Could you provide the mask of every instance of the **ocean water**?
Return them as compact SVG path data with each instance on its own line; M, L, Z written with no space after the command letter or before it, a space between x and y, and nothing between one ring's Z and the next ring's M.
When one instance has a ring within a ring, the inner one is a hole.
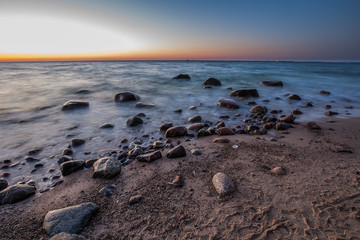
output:
M228 126L237 126L242 124L251 107L245 103L253 100L271 110L282 110L285 115L297 108L305 113L297 117L297 121L315 120L324 117L325 105L332 104L332 111L338 112L340 118L360 117L360 63L243 62L189 61L117 61L115 62L56 62L34 63L0 63L0 163L8 159L16 166L0 170L0 175L8 171L11 175L7 180L11 183L32 178L41 186L52 183L51 177L60 173L59 168L56 162L62 151L68 144L71 137L84 138L87 143L75 150L74 159L84 160L96 157L107 149L119 149L120 140L124 138L131 139L147 134L151 136L144 140L150 142L162 136L158 128L162 123L172 122L176 125L185 125L190 116L200 115L206 120L217 122L219 115L230 115L230 119L224 120ZM129 91L138 94L143 102L156 104L156 108L144 109L134 108L135 102L116 104L113 99L115 94L122 91ZM257 88L260 98L242 100L230 97L228 87L235 89ZM61 111L62 104L71 99L82 99L90 102L90 108L66 112ZM36 156L44 166L31 173L34 163L27 163L25 159L28 151L36 148L42 148L41 152ZM130 128L126 126L126 119L141 112L145 113L144 124L138 127ZM240 105L240 109L230 110L217 107L217 101L222 98L231 98ZM216 77L222 82L222 86L204 90L202 83L209 77ZM259 82L266 80L284 81L284 88L259 86ZM191 81L175 80L171 78L183 72L191 76ZM288 93L300 95L302 101L290 101L284 95ZM102 123L111 123L116 126L112 129L98 129ZM327 96L317 94L321 90L331 91L331 95ZM90 94L75 94L80 90L91 90ZM306 102L313 102L314 108L304 108ZM174 109L183 109L182 114L174 113ZM49 168L54 168L55 172L49 173ZM187 109L191 106L196 106L195 110ZM44 176L50 179L43 181ZM233 117L239 113L241 117Z

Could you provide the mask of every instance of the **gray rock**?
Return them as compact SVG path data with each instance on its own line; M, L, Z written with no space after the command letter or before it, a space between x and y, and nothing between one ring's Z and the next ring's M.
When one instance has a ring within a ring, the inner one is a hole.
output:
M321 130L321 127L317 124L314 122L307 122L305 125L305 127L311 130Z
M56 210L50 211L46 214L44 221L43 226L48 235L53 236L59 233L63 232L75 234L83 230L83 229L88 223L91 218L96 212L98 210L98 206L90 202L68 207Z
M250 109L251 114L252 113L261 113L263 114L267 112L267 108L259 105L257 105L253 107Z
M129 92L120 92L115 95L114 100L115 102L119 102L136 101L140 99L140 97L139 96L133 93Z
M121 166L119 161L113 158L109 157L105 157L96 161L93 166L94 167L93 178L112 178L121 173Z
M218 172L213 176L212 181L214 187L220 198L222 198L230 195L234 190L234 186L230 178L225 174L221 172Z
M110 185L108 186L107 186L103 188L99 191L99 194L104 195L102 196L110 197L112 196L114 191L116 188L116 186L114 185Z
M255 97L259 97L258 91L255 89L243 89L239 90L236 90L230 93L230 96L240 97L242 98Z
M130 127L139 125L143 123L143 120L140 118L136 116L132 116L134 117L129 118L126 123L128 127L129 125Z
M158 159L162 157L161 153L158 149L158 151L152 152L145 154L140 155L136 157L136 160L140 162L147 162L149 163Z
M100 129L104 129L113 128L114 126L114 125L109 123L105 123L100 126L99 127Z
M83 168L84 166L84 161L76 160L71 160L73 161L68 161L61 164L60 167L61 172L63 176L65 176L77 171Z
M167 158L177 158L184 157L186 156L186 152L185 148L181 145L179 145L169 150L166 155Z
M277 123L275 127L276 130L286 130L292 127L289 123L288 123L280 122L282 123Z
M64 103L64 105L62 107L62 111L72 110L77 109L84 108L88 108L89 106L89 102L80 100L71 100Z
M185 127L181 126L175 126L170 128L166 131L165 136L166 137L179 137L183 136L187 134L187 129Z
M34 181L30 181L26 183L24 183L24 182L9 186L1 191L0 194L0 205L7 204L12 204L23 200L35 194L36 188L32 183Z
M151 108L156 107L156 105L151 103L138 102L137 104L136 102L135 108Z
M331 93L329 91L322 90L318 93L320 94L325 95L330 95Z
M75 147L85 144L85 140L83 139L71 139L69 143L71 145L69 146Z
M209 78L202 84L205 86L220 86L222 85L221 81L215 78Z
M59 233L49 239L50 240L86 240L86 238L80 235L74 234L64 233L66 232L63 232Z

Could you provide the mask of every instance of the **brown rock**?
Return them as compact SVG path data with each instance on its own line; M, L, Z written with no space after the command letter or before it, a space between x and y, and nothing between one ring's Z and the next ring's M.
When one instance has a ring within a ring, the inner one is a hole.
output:
M98 159L88 159L90 160L86 160L84 166L87 168L91 168L93 165Z
M275 174L276 175L284 175L286 174L286 170L282 167L276 167L272 169L271 168L271 173Z
M330 95L330 92L329 91L322 90L318 93L320 94L325 95Z
M234 190L235 189L233 184L230 178L225 174L221 172L218 172L213 176L212 181L214 187L220 198L222 198L230 195Z
M176 187L181 187L179 188L183 187L184 183L183 181L183 177L178 175L171 181L173 182L168 183Z
M287 97L289 100L293 100L300 101L301 100L300 96L299 96L295 94L290 94L292 95L288 95Z
M217 128L216 133L219 135L232 135L235 133L232 131L233 130L227 127L222 127L218 129Z
M295 117L293 115L290 115L286 116L280 119L281 122L290 123L294 123Z
M172 127L173 127L173 123L169 122L167 123L165 123L160 126L160 130L163 131L165 131Z
M181 145L179 145L169 150L166 155L167 158L178 158L185 157L186 155L186 151L184 147Z
M306 128L313 130L320 130L321 128L319 125L314 122L307 122L305 125Z
M282 87L283 85L282 81L264 81L260 82L260 85L265 86L271 86Z
M202 129L204 125L201 123L194 123L186 127L188 131L193 131L197 132L201 129Z
M217 138L216 137L213 141L213 142L218 143L228 143L231 141L229 139L221 137Z
M267 112L267 108L259 105L257 105L253 107L250 109L251 114L252 113L262 113L262 114Z
M140 155L136 157L137 161L142 162L147 162L149 163L162 157L161 153L158 149L158 151L148 153Z
M185 127L181 126L175 126L170 128L166 131L165 136L166 137L179 137L183 136L187 134L187 129Z
M220 99L217 104L218 106L223 107L235 109L238 109L239 107L239 105L234 101L230 99Z
M230 96L240 97L244 98L253 97L259 97L258 91L255 89L243 89L239 90L236 90L230 93Z
M139 203L145 198L141 195L135 195L137 196L132 196L129 200L129 205L133 205L137 203Z
M198 123L202 121L202 117L200 116L193 116L195 117L190 117L188 120L188 122L193 123Z

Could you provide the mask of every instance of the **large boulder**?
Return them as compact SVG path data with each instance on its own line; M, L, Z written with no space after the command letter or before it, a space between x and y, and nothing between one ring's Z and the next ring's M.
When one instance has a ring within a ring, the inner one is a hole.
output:
M202 84L205 86L221 86L222 84L218 79L214 78L209 78Z
M252 113L261 113L263 114L267 112L267 108L259 105L257 105L253 107L250 109L251 114Z
M0 205L7 204L12 204L23 200L35 194L36 188L32 183L34 182L30 181L26 183L18 183L14 185L9 186L1 191L0 192Z
M141 98L137 95L133 93L129 92L121 92L117 93L114 97L114 101L117 102L121 102L136 101L140 99Z
M77 109L84 108L88 108L89 106L89 102L81 100L70 100L63 104L62 109L64 111Z
M84 166L84 161L78 160L73 160L64 162L60 165L60 169L63 176L69 175L70 174L83 168Z
M68 207L56 210L50 211L46 214L44 221L43 226L48 235L53 236L59 233L63 232L68 233L75 234L83 230L88 223L91 218L96 212L98 210L98 206L93 203L90 202Z
M143 123L143 120L140 118L136 116L132 116L134 117L129 118L126 123L128 127L129 125L130 127L139 125Z
M221 172L218 172L213 176L212 181L214 187L220 198L222 198L230 195L234 190L235 189L231 179L225 174Z
M165 137L179 137L183 136L187 134L187 129L185 127L181 126L175 126L173 127L172 127L166 130L165 135Z
M60 233L59 233L49 239L50 240L86 240L86 238L80 235L67 233L63 232L62 232Z
M239 108L239 105L234 101L230 99L220 99L217 103L218 106L223 107L235 109Z
M265 86L269 86L282 87L283 85L282 81L264 81L260 82L260 85Z
M181 145L179 145L169 150L166 155L167 158L177 158L184 157L186 156L186 152L185 148Z
M109 179L114 177L119 174L120 174L121 170L121 165L119 161L111 157L103 157L105 158L101 158L94 163L93 168L94 166L93 178L105 178Z
M175 79L180 79L189 80L192 78L187 74L180 74L172 78Z
M240 90L236 90L231 92L230 95L231 96L239 97L243 98L254 97L259 97L259 95L257 89L242 89Z

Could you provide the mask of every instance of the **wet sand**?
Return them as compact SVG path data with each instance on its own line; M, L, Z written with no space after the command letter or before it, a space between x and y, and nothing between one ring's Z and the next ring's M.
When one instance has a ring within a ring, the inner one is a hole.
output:
M285 133L273 130L266 135L257 136L241 135L225 136L232 142L228 143L213 143L214 136L197 139L186 142L184 137L179 139L187 151L187 157L168 160L165 156L167 149L162 152L163 157L151 163L142 163L135 161L123 167L120 175L111 180L93 179L91 169L76 172L63 178L63 183L47 192L36 195L21 202L0 207L0 239L49 239L42 227L44 217L48 211L86 202L92 202L100 206L99 211L84 230L79 234L89 239L360 239L360 118L348 119L324 118L317 122L323 130L312 131L305 128L303 123L299 123ZM219 199L211 182L212 176L218 172L224 172L233 180L236 190L228 199ZM97 193L102 188L111 184L116 184L116 189L110 199ZM168 184L177 175L183 175L184 185L181 189ZM134 205L128 205L129 198L138 194L144 195L143 201ZM280 176L272 174L269 169L279 166L285 168L287 174ZM195 157L189 151L195 148L199 149L203 154ZM329 124L330 119L337 121Z

